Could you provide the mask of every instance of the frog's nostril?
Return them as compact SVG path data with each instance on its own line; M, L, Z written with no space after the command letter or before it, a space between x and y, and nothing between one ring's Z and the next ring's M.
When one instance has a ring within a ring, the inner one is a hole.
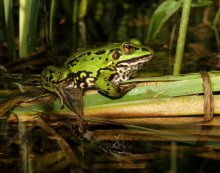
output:
M149 51L149 49L147 48L141 48L142 51Z

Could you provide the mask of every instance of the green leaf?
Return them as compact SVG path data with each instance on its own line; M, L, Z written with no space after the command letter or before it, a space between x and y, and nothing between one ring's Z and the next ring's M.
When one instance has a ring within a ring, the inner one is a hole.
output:
M150 40L154 39L160 31L160 30L163 25L170 17L171 16L181 7L181 3L178 1L172 0L168 0L164 2L163 2L155 11L151 19L148 32L147 39Z
M210 0L204 0L196 3L192 3L192 5L190 6L195 7L205 7L210 5L214 2Z

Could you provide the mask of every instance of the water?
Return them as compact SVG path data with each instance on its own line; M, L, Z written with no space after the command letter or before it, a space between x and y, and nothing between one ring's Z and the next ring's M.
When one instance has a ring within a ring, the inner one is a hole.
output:
M220 147L219 136L220 126L202 126L197 124L169 125L156 125L154 124L142 126L126 125L115 125L107 123L93 122L87 122L84 126L85 134L82 140L74 133L74 129L69 120L64 120L60 121L56 120L51 120L46 123L46 119L42 119L35 122L23 123L18 124L16 123L8 122L6 118L0 118L1 129L0 134L0 172L69 172L73 171L77 172L106 173L122 172L131 173L135 172L146 173L195 173L216 172L220 167L220 156L219 151Z

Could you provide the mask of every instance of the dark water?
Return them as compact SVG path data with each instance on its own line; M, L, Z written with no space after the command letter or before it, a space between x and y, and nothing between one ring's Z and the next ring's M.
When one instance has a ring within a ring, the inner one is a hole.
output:
M91 172L106 173L119 172L134 173L132 172L149 173L195 173L218 172L220 165L220 156L219 151L220 147L219 136L220 126L201 126L193 124L189 125L166 126L152 125L139 126L119 125L112 125L100 123L90 123L84 126L84 137L80 139L74 131L75 129L68 124L68 122L62 123L54 122L50 122L49 126L41 127L33 123L18 124L8 123L6 119L1 118L0 144L0 172ZM51 127L55 132L48 131Z

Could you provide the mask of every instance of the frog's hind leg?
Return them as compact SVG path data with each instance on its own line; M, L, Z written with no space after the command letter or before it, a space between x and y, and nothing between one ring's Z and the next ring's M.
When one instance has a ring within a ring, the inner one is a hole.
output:
M81 88L75 88L71 89L70 93L71 93L70 95L72 99L70 99L75 101L72 103L76 113L79 118L79 131L82 136L83 134L83 130L84 118L83 103L83 89Z
M63 89L61 86L60 88L58 88L59 95L61 103L62 104L66 105L70 110L76 114L77 115L73 117L76 118L77 122L74 122L74 125L77 129L78 130L74 132L78 133L78 131L81 138L83 134L83 119L84 115L83 110L83 103L82 99L83 95L83 89L81 88L67 88Z

